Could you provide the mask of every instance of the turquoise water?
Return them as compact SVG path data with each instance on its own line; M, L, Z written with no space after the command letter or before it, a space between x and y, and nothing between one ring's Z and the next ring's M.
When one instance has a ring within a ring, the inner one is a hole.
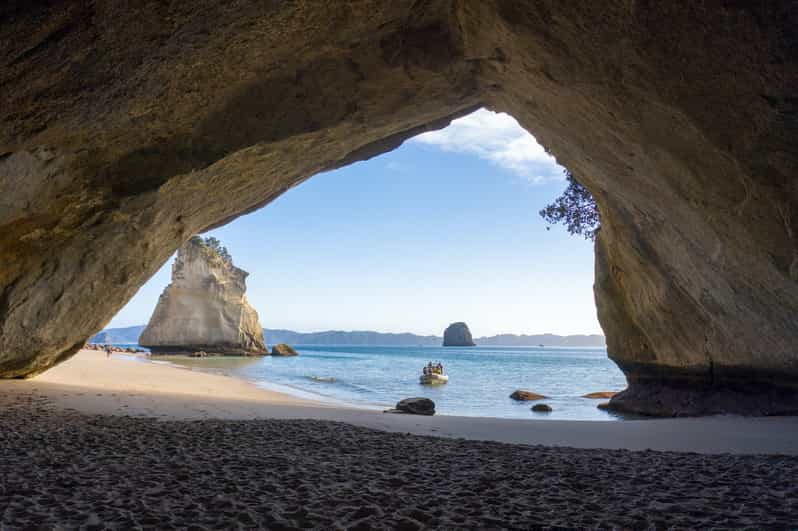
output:
M245 379L264 387L365 407L384 408L393 406L399 399L416 396L427 397L435 401L438 414L488 417L599 420L615 420L614 416L596 408L601 401L579 398L588 392L618 390L625 388L625 380L619 369L608 359L605 348L476 347L472 348L344 346L313 346L296 346L300 353L298 357L228 358L219 357L198 359L170 357L168 361L193 369L220 373ZM418 380L422 367L429 361L442 361L450 379L448 384L434 387L419 385ZM551 397L543 401L553 408L552 413L542 414L530 412L531 403L517 402L508 397L516 389L525 389Z

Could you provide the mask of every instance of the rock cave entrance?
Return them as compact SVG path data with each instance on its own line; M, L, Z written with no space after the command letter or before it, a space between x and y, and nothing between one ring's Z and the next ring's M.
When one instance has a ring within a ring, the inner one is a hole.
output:
M248 272L247 297L260 314L263 327L294 330L366 330L402 332L440 336L448 321L465 319L478 337L500 334L601 334L593 297L593 244L588 238L568 235L560 225L549 226L538 213L565 189L564 169L510 116L481 109L434 133L414 137L392 152L309 179L263 209L204 234L217 239L233 253L234 263ZM144 325L171 278L172 263L170 259L111 321L109 328ZM324 263L325 267L313 271L313 263ZM351 275L352 262L360 273Z
M186 238L265 205L293 185L317 173L388 151L408 138L483 106L512 115L582 179L599 204L603 226L596 243L596 301L610 356L627 375L629 389L612 400L617 409L672 415L724 412L779 414L798 410L798 188L794 177L798 156L794 140L798 80L797 7L789 2L757 7L734 3L704 10L703 6L617 2L590 4L513 1L434 0L429 2L369 2L341 5L288 4L127 6L124 16L102 2L58 8L39 3L4 5L0 54L8 59L0 77L0 346L0 376L29 377L69 357L118 310Z

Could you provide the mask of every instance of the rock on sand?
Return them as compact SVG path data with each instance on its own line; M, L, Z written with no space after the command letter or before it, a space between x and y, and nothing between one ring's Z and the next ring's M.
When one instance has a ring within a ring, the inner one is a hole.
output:
M421 415L431 416L435 414L435 405L433 401L427 398L419 397L402 399L396 404L395 409L386 410L385 412L394 413L403 413Z

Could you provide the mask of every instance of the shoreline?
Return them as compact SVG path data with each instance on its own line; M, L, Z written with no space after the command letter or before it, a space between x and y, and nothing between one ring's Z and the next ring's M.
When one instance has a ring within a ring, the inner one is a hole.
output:
M636 420L604 422L561 420L526 420L478 417L396 415L361 408L334 406L267 390L243 380L191 370L180 370L168 364L106 358L102 352L81 351L70 360L30 380L0 381L0 393L9 396L27 396L35 400L45 400L57 409L92 415L153 418L172 421L222 420L305 419L342 422L386 432L530 445L583 448L674 451L713 454L775 454L798 455L798 417L712 417Z
M133 358L139 363L151 363L188 371L193 373L210 375L234 380L245 383L257 389L270 393L274 393L295 399L299 401L307 401L317 405L321 404L334 407L374 410L381 410L390 406L373 405L365 406L346 402L335 397L309 391L288 385L264 380L251 380L227 373L223 370L197 367L182 364L174 359L180 357L176 355L152 356L140 353L113 353L112 358L122 359Z
M309 360L290 358L284 359L268 357L257 359L211 356L200 359L182 356L152 356L152 359L164 359L176 365L214 374L223 374L249 381L268 389L314 400L321 400L346 407L382 410L393 408L399 399L415 396L426 397L435 400L438 414L476 418L607 421L612 422L641 417L629 414L622 415L597 407L602 402L583 395L598 390L622 390L626 383L617 367L607 358L604 349L555 349L568 353L561 355L553 349L545 354L536 348L520 347L511 349L487 347L488 357L471 349L430 348L431 355L416 347L395 346L387 347L358 346L354 348L339 346L297 345L300 350L307 349ZM430 359L440 359L450 368L451 386L419 386L419 369ZM553 411L546 413L530 413L530 403L510 399L512 390L530 388L540 392ZM505 359L512 363L519 363L525 368L508 375L502 363ZM574 370L574 377L565 382L558 381L555 375L558 370ZM353 363L360 357L370 358L369 364L357 369ZM594 373L584 375L595 365ZM342 355L344 364L335 362ZM360 371L366 366L371 374ZM520 373L533 378L519 377Z

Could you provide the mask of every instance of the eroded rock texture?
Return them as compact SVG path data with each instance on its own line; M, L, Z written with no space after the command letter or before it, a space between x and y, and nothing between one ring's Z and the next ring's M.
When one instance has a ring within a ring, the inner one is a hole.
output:
M631 387L611 400L615 407L675 415L735 409L773 413L798 409L798 201L796 132L798 128L798 8L795 3L465 0L326 2L224 2L118 3L107 0L54 4L11 0L0 7L0 271L0 375L30 376L71 355L91 333L96 332L190 235L261 206L311 175L389 150L404 139L482 105L512 114L591 190L598 201L604 225L597 243L596 299L610 355L627 374Z
M146 328L142 332L138 342L156 354L206 352L211 354L234 355L268 355L257 313L248 302L245 294L247 272L234 266L230 260L226 260L214 249L204 244L200 238L193 238L180 247L172 267L172 281L164 290Z

